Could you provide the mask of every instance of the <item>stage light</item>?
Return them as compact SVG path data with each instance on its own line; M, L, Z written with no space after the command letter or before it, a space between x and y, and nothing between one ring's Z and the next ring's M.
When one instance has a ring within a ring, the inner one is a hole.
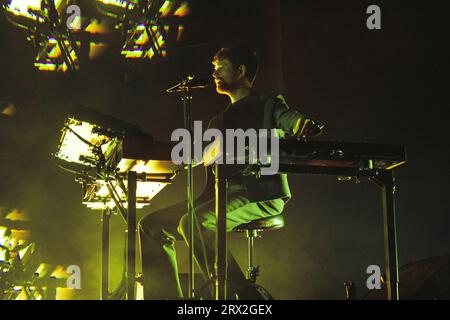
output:
M168 16L171 11L171 10L175 4L175 2L169 1L165 1L163 5L161 7L159 12L161 13L160 17L164 17Z
M179 7L174 13L173 15L179 17L183 17L187 16L190 12L190 10L189 6L187 2L183 2Z
M76 53L76 49L73 45L70 40L62 40L58 41L54 38L50 38L42 44L36 57L34 65L41 71L60 71L65 72L69 69L69 65L76 69L80 68L79 67L78 58Z
M16 15L20 15L28 18L35 19L35 16L29 11L32 10L39 10L41 9L41 5L40 0L12 0L7 6L7 10L12 13Z
M126 208L127 204L127 185L126 172L134 171L140 174L147 174L137 181L136 199L136 207L141 208L149 204L151 199L157 194L169 183L166 178L152 174L161 170L159 161L150 160L146 161L123 158L121 154L123 138L123 133L115 133L111 130L86 121L81 121L70 116L66 121L55 157L60 166L83 176L79 181L83 186L83 204L92 209L104 209L118 206Z
M17 16L21 16L33 20L37 20L39 16L39 13L42 9L41 0L13 0L9 1L6 1L6 10L11 13ZM55 8L58 10L64 0L55 0Z
M97 8L101 13L114 18L117 18L124 14L127 10L132 10L137 6L138 2L138 0L97 0L96 2Z
M151 59L156 53L160 56L165 56L166 54L165 44L166 42L163 34L157 26L138 25L135 29L129 29L125 43L123 49L121 53L127 58L147 58Z
M95 168L99 160L99 152L104 151L115 141L111 138L96 132L97 127L93 124L86 122L77 120L73 118L67 118L58 150L55 157L66 162L80 164L87 168Z
M99 2L105 5L109 6L118 7L124 9L132 9L137 5L139 1L137 0L96 0Z
M79 66L78 59L78 47L66 25L66 22L61 19L68 6L68 1L58 0L3 0L2 6L5 10L5 14L8 20L16 26L27 29L28 33L28 40L32 41L35 47L37 54L34 65L40 70L45 71L59 71L78 70Z
M96 19L92 19L85 29L86 32L93 34L106 34L110 33L110 28L107 21L106 20L100 21Z
M116 207L116 203L111 198L110 193L110 189L113 189L117 196L118 200L123 207L127 208L127 196L122 188L117 181L111 181L109 187L107 182L103 180L97 180L96 182L88 186L87 191L84 195L83 204L85 204L88 208L97 210ZM149 181L138 181L137 184L136 197L137 201L136 208L139 209L150 204L150 200L168 184ZM125 187L128 181L124 180Z
M165 58L167 54L170 26L168 22L172 25L174 24L174 19L178 19L189 14L190 9L187 1L152 0L132 1L125 1L97 0L97 6L101 12L109 16L116 18L117 22L116 28L122 28L125 36L124 42L121 53L126 59L142 59ZM183 26L179 24L179 21L175 21L178 32L176 39L177 43L180 39Z
M125 8L128 6L135 6L133 5L137 2L136 1L118 0L97 0L100 2L107 5L111 5L119 7Z
M40 257L36 243L29 240L31 232L28 228L27 222L28 218L22 211L14 209L0 218L0 224L0 290L1 299L8 300L28 300L53 299L69 299L73 297L74 293L74 289L67 289L67 280L69 275L64 267L60 265L55 266L45 263L40 262ZM54 289L49 290L50 286Z
M33 42L37 53L34 64L37 69L42 71L57 72L75 71L80 69L80 50L82 41L89 41L89 59L95 59L103 52L106 47L104 34L109 33L113 27L111 22L109 26L106 19L101 22L93 19L89 24L85 16L76 16L68 23L62 19L67 15L67 9L71 2L63 0L0 0L0 5L4 10L6 17L11 23L28 31L27 39ZM190 9L187 1L175 0L95 0L95 4L99 11L110 17L114 17L115 29L121 28L124 39L121 54L128 59L162 59L167 57L170 44L179 42L184 29L181 18L189 14Z
M40 300L44 299L65 300L69 300L73 299L75 291L74 289L66 287L68 277L69 277L65 267L61 265L53 265L46 263L40 263L36 270L33 274L33 278L23 283L23 281L18 281L11 289L8 299L23 300Z
M3 2L3 7L5 8L8 19L15 24L27 28L31 27L33 21L38 21L44 19L48 12L47 3L48 0L7 0ZM64 0L54 0L54 8L60 13L64 6Z

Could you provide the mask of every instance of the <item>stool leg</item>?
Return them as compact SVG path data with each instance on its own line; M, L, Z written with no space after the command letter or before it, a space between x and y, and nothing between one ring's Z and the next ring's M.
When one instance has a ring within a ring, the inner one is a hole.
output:
M258 267L253 266L253 252L254 238L258 236L258 234L257 230L246 230L246 235L248 239L248 261L247 278L250 282L254 284L256 283L256 279L259 274L259 267L257 266Z
M247 229L248 245L248 277L250 277L250 273L253 268L253 236Z

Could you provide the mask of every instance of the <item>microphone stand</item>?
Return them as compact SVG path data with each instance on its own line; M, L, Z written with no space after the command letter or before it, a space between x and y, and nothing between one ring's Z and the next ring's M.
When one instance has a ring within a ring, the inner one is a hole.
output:
M187 199L188 215L189 235L188 239L189 245L189 272L188 283L189 281L188 295L189 299L195 299L194 262L194 227L195 223L194 196L193 169L193 159L192 154L194 150L193 143L193 136L192 103L192 88L203 88L207 85L202 85L200 86L192 81L195 78L192 76L188 76L178 84L166 90L167 93L179 92L183 104L184 118L184 126L190 134L190 151L189 162L187 165Z

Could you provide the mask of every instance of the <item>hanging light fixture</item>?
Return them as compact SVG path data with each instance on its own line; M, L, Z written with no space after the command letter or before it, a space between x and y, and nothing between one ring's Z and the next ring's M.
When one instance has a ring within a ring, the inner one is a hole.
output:
M42 5L41 0L7 0L3 1L6 11L13 15L29 20L37 20L39 17L39 12L43 9ZM58 10L61 6L63 4L63 0L55 0L54 3L56 9Z
M78 47L67 27L66 23L62 21L61 17L63 17L68 6L68 2L61 0L2 0L0 4L3 8L6 16L9 21L16 26L28 30L28 39L33 42L36 50L35 66L40 70L49 71L61 71L76 70L79 68L78 57Z
M100 22L95 19L89 21L86 16L75 18L69 26L67 22L67 10L72 1L66 0L0 0L0 7L9 21L13 24L28 31L28 40L32 41L36 50L35 67L43 71L74 71L79 69L81 43L88 41L90 46L89 59L95 59L107 46L105 34L111 29L107 26L109 19ZM166 57L172 43L179 42L184 29L181 19L190 13L188 1L178 0L94 0L97 8L100 12L115 20L114 27L122 30L123 42L121 53L126 59L161 59Z
M169 24L164 24L164 20L170 16L181 17L186 16L189 12L189 7L187 1L153 0L97 0L97 6L100 12L116 19L116 28L121 28L124 36L124 40L121 54L130 59L144 59L163 58L167 56L167 52L169 29ZM179 34L183 29L183 26L177 25ZM177 40L180 39L178 34Z
M132 10L137 6L138 2L138 0L97 0L97 7L99 11L103 14L107 15L114 18L117 18L125 14L127 10Z

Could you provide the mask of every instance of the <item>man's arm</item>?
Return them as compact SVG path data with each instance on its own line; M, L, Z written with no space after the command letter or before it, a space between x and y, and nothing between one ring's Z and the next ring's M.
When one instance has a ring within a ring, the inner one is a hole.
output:
M295 110L291 110L286 103L284 98L280 93L275 99L273 114L275 122L275 127L281 129L287 133L293 135L298 124L304 116Z
M318 135L322 132L324 125L317 120L313 118L300 113L298 111L289 109L282 95L278 95L275 100L274 108L273 113L276 127L281 129L286 132L297 137L299 139L305 140L314 137Z

